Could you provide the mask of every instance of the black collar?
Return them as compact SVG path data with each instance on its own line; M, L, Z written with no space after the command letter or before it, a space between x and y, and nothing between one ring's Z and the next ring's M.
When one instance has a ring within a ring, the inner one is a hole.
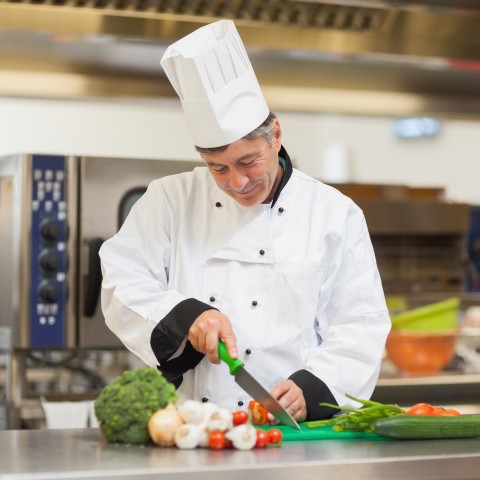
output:
M281 192L287 183L291 176L293 167L289 156L282 144L279 154L279 158L280 163L284 166L284 172L281 181L276 190L272 202L272 207L274 206ZM283 159L283 162L280 160Z

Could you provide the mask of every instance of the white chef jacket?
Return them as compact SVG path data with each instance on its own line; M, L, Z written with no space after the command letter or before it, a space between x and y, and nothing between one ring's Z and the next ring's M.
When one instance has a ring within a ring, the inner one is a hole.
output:
M283 182L274 203L244 207L220 190L206 167L152 181L142 198L137 201L119 232L104 243L100 252L103 273L102 306L107 325L129 349L148 365L159 368L177 386L180 397L213 402L232 411L248 404L250 398L234 381L225 364L213 365L186 340L188 330L197 316L207 309L216 308L230 318L238 342L239 356L248 371L269 390L281 380L292 378L304 392L310 419L330 416L334 411L317 406L322 401L344 405L352 405L346 394L369 399L378 377L385 341L391 325L371 243L363 213L351 200L335 189L293 168L284 147L279 153L286 161L287 182Z

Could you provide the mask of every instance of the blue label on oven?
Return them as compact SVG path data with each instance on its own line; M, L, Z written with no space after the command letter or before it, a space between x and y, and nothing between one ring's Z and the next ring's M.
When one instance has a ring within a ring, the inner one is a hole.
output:
M46 348L61 347L65 346L66 301L67 303L67 218L65 188L66 174L66 160L64 156L32 155L32 192L31 215L31 284L30 347Z

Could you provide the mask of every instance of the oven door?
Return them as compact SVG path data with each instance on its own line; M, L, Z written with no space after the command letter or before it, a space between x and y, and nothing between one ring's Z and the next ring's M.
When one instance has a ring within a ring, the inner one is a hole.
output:
M80 159L80 172L81 184L79 188L79 233L80 243L79 247L78 310L78 346L86 348L109 348L121 346L116 336L106 327L100 304L101 273L98 252L103 242L116 233L131 207L146 189L149 183L156 178L191 170L203 163L190 161L145 160L130 159L85 157Z

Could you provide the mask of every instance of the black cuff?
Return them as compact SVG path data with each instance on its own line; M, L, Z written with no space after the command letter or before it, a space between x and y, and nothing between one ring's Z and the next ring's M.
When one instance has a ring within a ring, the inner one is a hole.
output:
M189 329L199 315L203 312L214 308L211 306L193 298L189 298L176 305L156 326L152 332L150 342L151 347L157 359L160 364L167 361L181 346L188 334Z
M215 309L211 306L193 298L189 298L176 305L156 326L152 332L150 341L151 347L160 365L158 368L164 375L167 380L174 384L177 389L183 381L183 374L187 371L196 367L202 359L204 355L194 349L189 341L187 341L183 352L177 357L169 361L168 359L178 350L185 339L191 326L198 316L205 311Z
M174 384L175 388L178 388L181 384L183 380L183 374L187 371L196 367L205 355L194 349L189 341L187 341L185 348L181 355L169 361L163 362L162 365L156 368L162 373L168 381Z
M299 370L291 375L289 379L293 381L302 391L306 402L307 410L307 420L310 421L329 418L340 411L339 410L318 405L323 402L338 405L333 395L325 383L320 379L307 370Z

